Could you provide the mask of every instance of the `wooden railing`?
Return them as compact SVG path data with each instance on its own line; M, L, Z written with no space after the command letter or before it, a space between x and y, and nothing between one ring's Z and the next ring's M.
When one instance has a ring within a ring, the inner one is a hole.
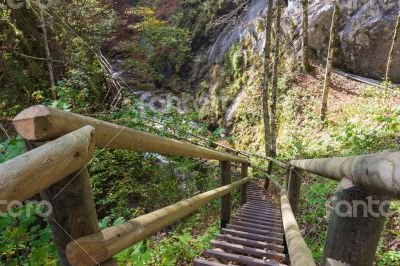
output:
M340 181L330 216L321 265L373 265L375 255L386 217L382 211L387 212L390 204L390 200L400 200L400 151L386 151L377 153L350 157L316 159L292 160L286 176L286 189L281 189L281 197L282 213L286 240L292 265L313 265L309 258L308 252L302 239L292 213L296 214L300 195L301 185L304 181L302 176L305 171L327 178ZM284 209L290 205L291 210L286 213ZM346 206L345 211L340 208ZM269 179L274 180L268 175Z
M390 199L400 199L400 152L390 151L374 154L343 158L296 160L286 163L272 158L256 155L258 157L272 162L287 171L286 186L280 184L267 174L266 170L256 166L252 166L247 159L226 153L163 137L83 116L42 106L34 106L23 111L15 117L13 123L19 134L24 137L31 151L0 165L0 194L4 200L8 201L28 199L38 193L53 205L53 216L49 219L54 240L59 253L62 265L96 265L103 262L112 263L112 256L158 231L170 225L216 199L221 198L221 225L224 226L229 220L231 209L231 191L237 188L241 189L241 203L245 204L246 194L246 184L251 180L248 176L248 165L266 173L266 185L271 180L281 190L281 210L286 242L292 265L315 265L295 219L302 181L302 171L307 171L341 182L336 196L338 200L360 200L366 203L368 195L380 202ZM100 231L90 185L87 167L93 156L94 146L105 148L121 149L140 152L151 152L167 155L200 158L220 161L221 187L204 193L113 227ZM343 218L332 212L329 224L324 252L323 265L328 261L339 261L353 265L371 265L384 223L385 217L365 217ZM241 179L231 184L231 162L241 163ZM225 146L219 145L228 151L250 157L254 155ZM0 211L5 211L4 206L0 206ZM356 256L361 252L363 256Z
M112 256L158 231L172 224L214 200L221 198L221 227L227 224L231 214L231 191L240 187L241 203L245 204L246 194L246 185L250 180L247 169L250 163L247 159L217 151L121 126L95 119L42 106L34 106L23 111L14 118L13 124L20 135L27 141L27 145L31 150L24 154L0 165L0 194L5 201L23 201L39 193L53 205L53 213L49 220L53 236L62 265L97 265L101 263L114 264ZM115 226L100 231L90 185L87 167L93 156L94 146L104 148L121 149L140 152L151 152L173 156L182 156L220 161L221 187L201 194L156 211ZM231 184L231 162L241 163L241 179Z

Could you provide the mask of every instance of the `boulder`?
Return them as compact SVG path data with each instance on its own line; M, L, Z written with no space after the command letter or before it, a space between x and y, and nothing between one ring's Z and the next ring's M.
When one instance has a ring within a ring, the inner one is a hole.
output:
M335 65L338 67L356 74L380 80L385 76L387 60L399 11L399 4L393 1L385 2L382 0L347 0L339 4L341 17L338 29L340 36L340 44L338 56L335 60ZM333 9L331 1L317 0L309 3L309 44L311 54L325 63L329 38L329 31ZM283 26L286 34L291 38L296 38L301 30L301 19L302 9L300 0L293 0L289 2L283 17ZM400 82L400 38L396 42L391 69L390 76L392 81Z

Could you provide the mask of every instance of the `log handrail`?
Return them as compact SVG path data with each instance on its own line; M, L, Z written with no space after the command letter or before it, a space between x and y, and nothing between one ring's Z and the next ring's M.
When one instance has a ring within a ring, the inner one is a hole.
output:
M81 128L44 145L28 152L27 152L0 165L0 191L1 199L8 202L15 201L22 201L26 200L59 181L73 172L83 168L89 163L93 156L94 146L94 128L90 126L86 126ZM5 211L6 206L0 204L0 211Z
M69 112L59 110L41 105L37 105L24 110L15 117L13 121L14 126L20 135L25 139L31 141L41 141L52 140L84 126L89 125L96 129L95 142L97 147L103 147L141 152L153 152L165 155L190 157L241 163L249 163L249 161L243 158L205 148L192 144L186 143L176 140L163 137L137 130Z
M256 166L250 166L255 169L260 170L265 172L266 178L270 180L280 191L280 199L283 227L285 233L285 237L288 250L289 257L291 261L291 265L296 266L314 266L316 265L313 259L312 255L305 242L298 225L290 203L288 197L287 192L283 185L278 182L271 176L267 174L267 170Z
M290 164L300 169L302 169L318 175L340 181L341 179L346 178L350 180L355 184L361 186L367 190L376 194L389 196L396 199L400 199L400 151L384 151L378 153L347 157L312 159L296 160L292 160Z
M296 266L316 266L310 251L307 246L303 238L294 215L288 199L286 190L282 188L281 193L281 206L282 218L286 241L288 249L289 256L291 261L291 265Z
M198 195L153 212L128 221L120 225L113 226L105 229L98 233L86 236L70 242L66 250L67 255L69 262L73 265L96 265L105 261L121 251L142 240L156 232L172 224L200 208L229 193L234 189L239 187L249 182L252 178L248 177L239 180L233 183Z

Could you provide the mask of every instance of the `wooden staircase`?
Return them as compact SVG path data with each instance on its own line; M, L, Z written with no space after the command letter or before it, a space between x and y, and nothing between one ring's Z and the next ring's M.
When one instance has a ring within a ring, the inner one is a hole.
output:
M257 184L252 183L247 186L247 202L240 208L236 214L231 216L230 222L227 227L222 229L220 234L217 235L216 240L211 241L213 249L204 251L201 258L198 258L193 261L193 266L230 265L282 265L286 258L284 251L284 239L281 213L280 208L275 205L268 202L264 193L264 189Z

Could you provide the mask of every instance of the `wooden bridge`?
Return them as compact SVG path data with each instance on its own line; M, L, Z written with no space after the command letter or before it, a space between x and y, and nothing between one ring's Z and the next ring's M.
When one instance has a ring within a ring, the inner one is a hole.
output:
M27 141L30 151L0 165L0 199L8 202L26 200L39 193L53 205L53 216L49 219L52 233L62 265L112 265L117 263L111 258L116 254L214 201L221 198L221 232L212 243L213 249L206 251L194 261L194 265L281 265L286 264L303 266L316 265L303 239L295 218L302 180L301 171L305 170L340 182L337 194L337 202L344 200L351 202L356 200L366 204L369 196L379 203L392 199L400 200L400 152L393 151L343 158L296 160L286 163L267 157L263 158L287 170L285 187L266 173L263 188L248 176L248 167L261 168L250 165L248 153L225 147L236 155L217 151L172 139L158 136L95 119L42 106L35 106L25 110L15 117L13 122L17 131ZM87 167L92 159L95 146L102 148L122 149L138 152L151 152L166 155L191 157L220 161L221 186L209 191L115 226L100 230L90 185ZM356 215L342 216L335 210L331 214L321 265L372 265L376 250L385 220L383 215L361 215L363 211L353 207ZM271 181L280 191L280 206L274 206L263 193ZM235 189L241 189L241 207L237 213L231 214L231 192ZM231 182L231 163L241 163L241 179ZM6 207L0 204L0 211L6 211Z

